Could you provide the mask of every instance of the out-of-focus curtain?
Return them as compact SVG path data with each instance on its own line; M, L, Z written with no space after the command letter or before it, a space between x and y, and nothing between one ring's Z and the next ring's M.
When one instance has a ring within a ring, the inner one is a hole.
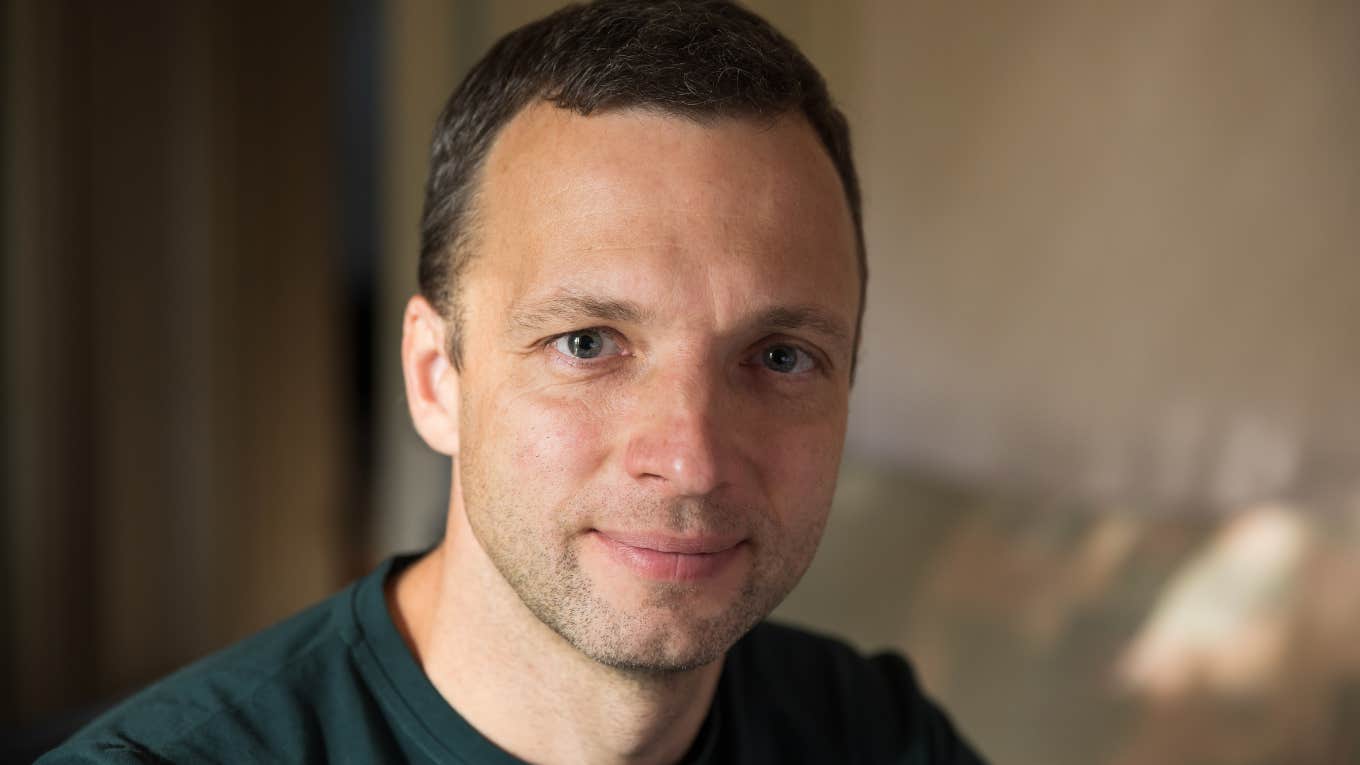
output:
M333 232L329 6L323 3L100 3L18 0L5 5L3 399L5 454L3 535L2 730L114 698L191 659L282 617L336 587L345 577L344 370L335 340L340 321Z

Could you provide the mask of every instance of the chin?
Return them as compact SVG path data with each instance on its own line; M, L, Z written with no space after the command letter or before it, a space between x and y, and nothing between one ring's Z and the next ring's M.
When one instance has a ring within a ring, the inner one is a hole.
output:
M649 674L671 674L691 671L721 660L729 648L768 613L774 606L750 587L723 608L707 611L693 602L691 588L677 587L653 591L643 604L632 603L626 607L596 603L596 608L587 619L569 619L549 624L582 654L603 665L630 673Z
M680 629L658 629L639 635L611 635L598 640L572 642L576 648L589 658L603 665L632 674L662 675L687 672L707 666L722 659L726 652L749 627L734 636L712 632L706 633Z

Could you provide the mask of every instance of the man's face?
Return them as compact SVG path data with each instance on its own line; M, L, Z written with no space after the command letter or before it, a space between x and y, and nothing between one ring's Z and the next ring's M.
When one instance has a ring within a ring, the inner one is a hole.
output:
M526 607L584 654L613 667L671 672L709 664L783 598L807 569L824 528L844 439L858 292L854 231L837 175L809 125L792 115L770 123L726 118L705 124L633 109L587 117L537 104L508 124L488 156L481 184L474 258L465 271L460 297L464 329L458 465L463 507L476 539Z

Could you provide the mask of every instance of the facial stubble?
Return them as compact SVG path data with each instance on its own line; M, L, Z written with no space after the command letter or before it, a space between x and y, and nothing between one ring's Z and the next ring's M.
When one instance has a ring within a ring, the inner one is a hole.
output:
M473 534L503 579L533 616L582 654L603 665L633 674L654 675L689 671L718 660L743 635L779 604L802 576L813 556L825 522L825 509L799 526L781 527L767 512L702 499L682 498L659 504L631 501L629 507L611 509L608 498L575 498L568 506L549 509L530 503L512 481L496 481L477 451L465 448L459 457L464 507ZM579 552L587 540L584 530L572 526L581 518L622 518L649 518L679 534L698 527L711 534L742 533L747 539L749 563L746 578L716 613L701 615L693 607L707 583L645 582L646 595L637 608L622 608L605 598L582 565Z

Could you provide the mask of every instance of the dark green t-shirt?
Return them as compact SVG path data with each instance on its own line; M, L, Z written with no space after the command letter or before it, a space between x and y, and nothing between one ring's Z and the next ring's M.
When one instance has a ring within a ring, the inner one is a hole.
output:
M274 762L415 763L521 763L472 728L439 694L415 661L389 616L382 587L387 577L415 558L390 559L371 574L327 600L270 629L169 676L116 707L39 761L40 765L95 762L256 763ZM749 632L728 653L715 700L686 761L697 763L976 763L980 760L957 735L946 717L922 696L904 659L891 653L864 659L843 643L766 622Z

